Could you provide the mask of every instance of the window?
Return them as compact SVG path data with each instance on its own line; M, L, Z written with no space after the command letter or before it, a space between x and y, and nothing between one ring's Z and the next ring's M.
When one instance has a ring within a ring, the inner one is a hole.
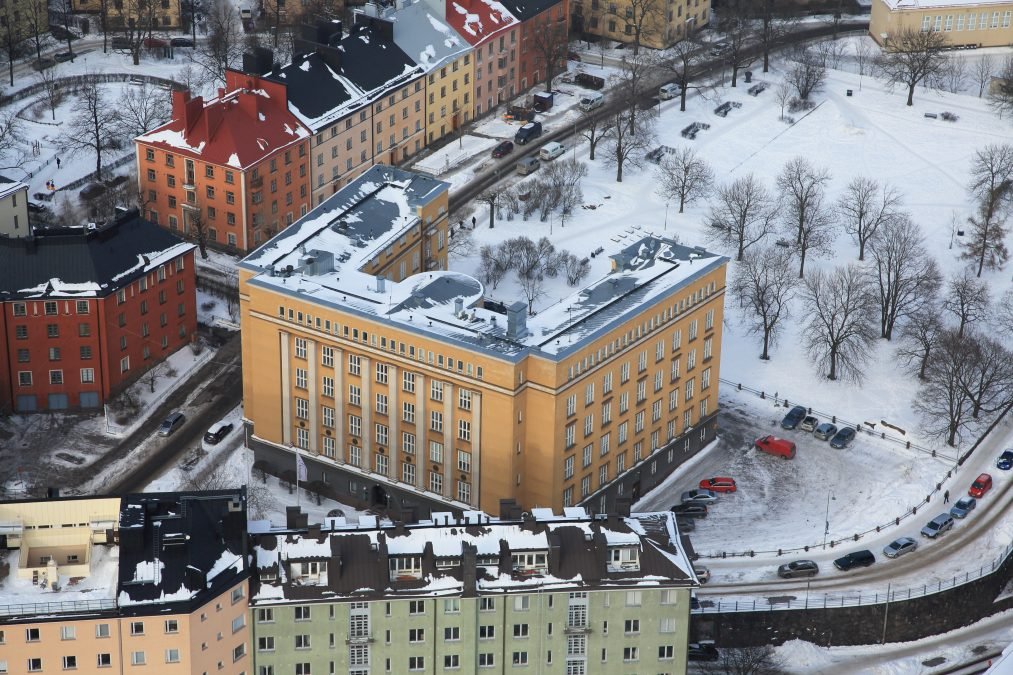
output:
M376 363L376 382L382 384L388 384L388 365L381 363Z
M568 480L572 478L574 474L575 455L571 455L565 459L564 464L564 479Z
M443 414L438 411L431 411L430 428L434 431L439 432L443 432Z
M98 653L97 656L97 667L102 668L111 667L111 653Z
M37 672L42 670L42 658L29 658L27 664L29 672Z
M456 669L460 667L460 662L459 655L453 654L455 655L444 655L444 669Z
M361 359L358 355L349 354L348 361L349 369L349 373L353 375L361 375Z
M144 635L144 626L143 622L139 621L135 621L130 623L130 634L133 636L137 636Z
M459 420L458 425L458 438L464 441L471 441L471 423L466 420Z
M415 374L410 372L403 372L402 377L402 385L403 391L411 393L415 393Z
M642 591L627 591L626 596L626 606L641 606L642 602Z
M639 619L626 619L624 625L624 633L628 635L631 634L640 634L640 623Z
M529 635L529 624L513 624L513 638L527 638Z
M430 396L432 400L437 401L443 401L443 383L439 381L431 381L431 392Z
M479 653L479 667L488 668L495 667L494 653Z
M311 620L311 607L307 606L295 606L294 609L294 621L307 621Z
M624 647L623 652L623 658L624 662L630 662L639 660L639 648L635 646L630 647Z
M102 623L96 625L96 638L106 638L110 637L110 628L109 624Z
M481 597L480 600L480 605L479 607L480 611L495 611L495 598L489 597Z
M424 657L422 656L410 656L409 659L409 670L412 671L425 670Z
M443 609L444 613L453 614L460 613L460 598L450 598L448 599L444 599L443 604Z
M567 398L566 405L566 412L567 416L575 415L576 399L576 395L572 395Z
M61 640L76 640L76 630L75 626L62 626L60 630L61 634Z
M658 649L658 660L670 660L674 658L674 645L661 645Z
M133 651L131 654L131 664L136 666L139 665L144 665L146 662L145 655L145 651Z
M175 648L171 648L165 650L165 663L180 663L180 653L179 649Z
M361 406L361 388L355 385L349 385L349 404L357 406Z
M310 635L305 634L294 635L295 643L294 648L298 650L302 649L303 650L312 648L311 647Z
M424 601L420 600L413 600L409 602L409 615L425 615L425 605ZM421 559L416 558L415 560L419 560L419 569L421 569Z
M409 643L420 643L425 641L425 628L413 628L409 630Z
M258 638L258 645L257 649L261 652L274 651L275 649L275 638L272 636L264 636Z
M274 612L273 608L263 608L257 610L257 623L274 623Z
M528 661L528 657L527 652L513 652L512 659L513 665L527 665Z

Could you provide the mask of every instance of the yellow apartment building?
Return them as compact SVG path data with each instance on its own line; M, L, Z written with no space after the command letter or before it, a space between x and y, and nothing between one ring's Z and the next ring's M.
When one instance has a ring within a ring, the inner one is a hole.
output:
M890 38L906 30L927 32L931 30L942 34L953 47L980 47L1007 46L1013 42L1013 2L963 2L959 0L873 0L871 11L869 34L880 46L890 49Z
M636 38L636 28L640 25L640 44L655 49L664 49L689 36L709 24L711 5L710 0L667 0L657 3L630 2L626 0L570 0L572 35L592 35L627 44L633 43Z
M261 467L280 475L295 469L295 453L304 455L310 483L340 499L396 509L445 510L446 506L495 512L501 499L515 498L524 508L586 505L605 512L619 499L635 500L710 441L715 433L726 258L645 233L630 237L610 255L596 256L598 279L532 318L524 303L503 304L489 300L481 281L446 269L445 248L447 184L395 168L376 166L239 264L245 362L260 365L244 370L244 410L251 443Z
M93 673L225 673L229 675L249 675L253 672L248 623L250 589L246 561L246 494L241 490L198 493L148 494L120 498L106 497L0 503L0 555L8 572L0 582L0 671L12 675L76 672Z

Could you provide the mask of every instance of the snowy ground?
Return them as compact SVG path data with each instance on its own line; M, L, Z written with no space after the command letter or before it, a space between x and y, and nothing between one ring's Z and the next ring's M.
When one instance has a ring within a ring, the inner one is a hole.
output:
M470 161L483 154L497 144L497 139L465 135L415 163L413 168L436 176L440 176L461 165Z

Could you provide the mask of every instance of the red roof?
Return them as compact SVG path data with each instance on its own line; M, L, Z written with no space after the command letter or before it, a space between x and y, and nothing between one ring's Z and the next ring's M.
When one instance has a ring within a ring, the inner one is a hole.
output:
M519 24L518 19L502 4L496 0L445 0L445 20L466 40L474 46L484 42L504 30Z
M229 70L227 77L228 94L221 88L218 97L206 102L200 97L191 98L187 91L174 91L172 98L172 121L137 138L138 143L147 144L214 164L244 169L254 165L285 147L309 137L312 133L288 110L285 85Z

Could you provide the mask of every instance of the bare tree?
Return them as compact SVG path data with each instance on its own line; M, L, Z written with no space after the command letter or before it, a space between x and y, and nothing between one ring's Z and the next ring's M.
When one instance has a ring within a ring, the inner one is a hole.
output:
M626 0L621 4L611 3L606 10L606 15L616 20L618 24L625 27L624 34L632 36L633 54L637 57L640 53L640 48L644 42L656 36L660 28L665 25L665 13L667 5L661 0Z
M977 264L977 274L979 277L984 268L994 269L1001 268L1009 258L1009 251L1004 241L1008 231L1003 221L997 218L989 221L983 207L977 216L969 216L967 220L969 227L969 237L961 242L963 250L960 258L974 260Z
M980 276L984 267L995 268L1005 263L1009 256L1004 240L1007 234L1005 221L1008 214L1013 185L1013 146L1006 144L991 144L976 152L972 164L969 188L970 195L979 205L978 217L968 217L972 235L962 243L964 248L961 258L977 261L977 276Z
M564 214L570 213L574 207L582 201L583 197L581 187L581 182L588 174L587 165L583 162L570 158L565 159L559 159L549 164L543 172L543 176L547 181L551 189L558 197L558 205L562 210Z
M490 245L483 245L480 250L480 262L478 272L479 277L485 284L490 285L495 290L500 282L509 270L509 260L504 256L500 255L498 248Z
M485 202L489 210L489 229L494 229L494 226L496 214L496 208L499 196L499 192L497 188L491 187L478 196L478 200Z
M225 83L225 71L240 61L243 49L243 42L240 24L234 5L224 0L213 0L207 18L208 38L202 47L194 50L194 59L203 70L206 80L209 84L221 86Z
M155 393L155 387L162 371L161 364L157 364L150 368L141 375L140 380L143 384L147 385L150 393Z
M117 119L118 132L121 137L128 138L133 138L154 129L168 121L171 108L168 93L162 90L155 89L144 83L139 87L131 87L124 90L118 102Z
M72 17L75 11L72 0L54 0L52 8L60 22L64 31L67 47L67 51L70 52L70 61L74 62L74 55L72 41L73 37L72 24ZM45 20L48 21L50 9L48 2L43 2ZM33 2L36 0L29 0Z
M1013 399L1013 355L1000 342L985 335L972 335L970 340L965 340L964 350L966 360L964 366L960 371L960 383L971 404L971 417L977 421L983 414L990 416L1005 408Z
M557 269L557 255L554 247L547 237L542 237L537 243L526 237L518 237L505 242L500 254L511 260L511 266L517 273L518 281L527 300L530 314L534 314L534 301L544 295L544 276L555 276Z
M22 124L14 111L0 112L0 163L4 164L0 168L7 169L18 168L22 166L27 159L27 154L24 149Z
M595 109L588 111L582 111L581 115L583 122L580 133L588 141L589 149L589 160L594 162L596 149L599 143L609 135L613 121L613 117L607 114L602 113L600 109Z
M726 675L781 675L786 672L783 661L770 645L756 647L724 648L721 651L720 671Z
M870 45L869 38L863 36L856 41L855 46L855 60L858 70L860 76L864 76L867 72L873 56L873 47Z
M657 112L653 110L638 114L637 102L646 87L648 75L656 69L658 64L658 58L651 52L645 52L637 54L624 55L621 62L621 69L615 87L616 97L627 103L629 132L632 136L639 132L640 117L649 117Z
M828 272L821 270L812 271L805 277L802 296L810 317L802 330L803 343L818 368L825 371L828 379L835 380L839 378L859 382L863 379L863 369L877 337L874 327L874 310L871 303L867 276L863 269L853 263Z
M204 212L199 200L198 200L194 208L186 208L184 212L184 224L185 230L198 246L199 251L202 259L208 259L207 248L209 236L209 225L203 216Z
M527 26L528 22L522 23L522 31L527 34L526 46L531 48L535 62L544 77L545 91L551 91L553 78L560 69L565 69L565 63L568 53L569 44L566 17L562 16L557 19L550 12L545 14L544 18L540 21L533 22L532 26Z
M802 156L797 156L785 164L776 181L777 186L786 209L785 217L787 222L793 224L797 243L801 245L805 223L814 217L814 210L821 208L826 187L830 180L830 173L825 169L815 167L808 159Z
M475 243L472 230L465 227L459 227L452 229L448 232L447 249L447 256L464 257L472 255L475 251L476 244Z
M50 31L50 20L48 3L37 0L29 0L25 3L20 3L24 11L24 19L27 36L32 40L36 54L36 58L41 60L41 54L42 44L46 36Z
M898 355L919 379L925 380L927 367L944 330L943 324L940 318L938 304L933 301L924 305L915 313L909 316L907 321L899 329L900 345L897 351Z
M791 252L784 248L775 246L761 248L749 254L736 266L731 289L744 309L748 324L748 333L762 335L762 351L759 359L769 360L769 348L775 343L783 324L789 317L789 305L796 292L798 284Z
M826 78L826 67L819 55L809 48L803 48L795 52L794 61L786 76L787 80L795 90L800 101L808 101L810 96L822 88Z
M763 73L769 72L770 58L770 53L779 46L794 24L796 19L797 6L792 3L779 0L758 0L757 4L758 8L760 29L758 35L763 54Z
M606 162L611 166L616 166L616 182L622 182L624 167L629 166L638 167L642 165L642 161L654 138L654 116L646 111L640 115L639 126L635 134L633 127L635 115L634 108L625 107L611 113L612 121L610 130L606 142Z
M25 38L24 23L21 18L15 2L5 2L0 9L0 45L8 64L10 86L14 86L14 68L19 52L20 47Z
M718 188L716 200L711 206L706 222L713 231L711 236L719 242L732 246L736 252L736 260L742 261L746 250L763 240L774 231L779 212L778 206L770 193L752 173Z
M1009 335L1013 335L1013 288L1005 292L996 306L992 319L992 323L998 334Z
M279 45L279 40L283 27L283 21L287 22L286 5L286 0L262 0L263 12L263 16L268 17L269 31L272 35L273 45L276 49Z
M569 286L576 286L590 273L590 260L587 258L580 258L568 251L564 251L559 255L558 264L559 268L563 271Z
M978 87L978 97L981 98L984 94L990 82L996 67L995 60L992 55L980 55L974 65L972 71L973 80Z
M968 74L968 66L966 60L958 55L950 54L945 57L945 65L931 80L932 85L936 88L944 90L954 94L959 93L963 86Z
M837 203L836 208L845 230L859 246L859 261L864 260L866 247L873 241L882 226L898 217L901 198L899 192L887 185L880 186L875 180L859 176L851 181Z
M700 89L704 86L692 84L694 75L702 59L701 43L688 36L669 48L667 58L659 61L658 65L674 74L680 89L680 111L685 112L688 93L689 89Z
M784 111L786 106L790 101L792 97L794 89L792 85L788 79L782 79L775 89L775 96L780 106L780 111L781 109L779 120L784 120L785 118Z
M972 325L987 318L989 314L990 297L988 285L965 270L962 276L951 279L947 286L947 292L943 299L942 308L953 315L958 322L957 337L962 338L967 328Z
M52 120L56 121L55 110L63 101L64 95L57 81L55 73L55 69L47 68L38 72L35 79L42 90L42 99L50 110L51 114Z
M924 239L919 227L908 217L902 216L885 224L880 235L872 246L873 268L873 290L876 295L880 311L881 337L891 341L896 323L919 313L926 307L931 305L942 283L942 277L937 264L925 248Z
M752 15L753 10L750 3L742 1L733 3L725 7L726 14L719 28L724 31L728 50L723 57L731 68L731 87L737 87L737 78L739 71L749 67L756 59L756 53L753 47L753 41L756 36L755 26Z
M832 210L823 205L823 196L819 195L806 209L806 217L801 222L800 238L797 244L797 248L799 264L798 278L804 277L806 260L811 256L820 257L830 255L834 252L832 246L837 233L837 225ZM793 209L797 204L788 203L789 216L786 220L789 237L795 230L795 223Z
M814 51L823 68L832 68L837 69L843 59L847 46L847 42L834 38L825 38L816 42L811 49Z
M71 154L86 152L94 153L96 161L96 175L101 176L103 151L113 148L117 145L116 130L116 110L107 103L102 89L93 81L89 81L79 87L72 109L74 113L61 137L61 141Z
M994 82L990 81L987 97L990 107L1001 117L1006 113L1013 111L1013 56L1006 56Z
M685 146L676 149L674 153L666 155L659 165L657 182L659 183L658 193L667 200L678 200L680 213L684 213L684 206L704 197L711 191L714 181L714 173L710 167L692 148Z
M965 344L963 339L952 331L944 331L939 338L932 358L925 369L924 381L913 404L914 411L918 412L924 426L923 431L931 436L942 438L952 447L956 447L958 435L974 423L971 414L973 405L961 383L966 376L963 372L966 364Z
M907 89L907 105L912 107L915 88L924 81L929 81L946 67L946 54L942 50L947 41L943 34L934 30L922 31L911 29L905 29L891 37L888 49L879 55L874 62L876 70L889 86L904 85Z

